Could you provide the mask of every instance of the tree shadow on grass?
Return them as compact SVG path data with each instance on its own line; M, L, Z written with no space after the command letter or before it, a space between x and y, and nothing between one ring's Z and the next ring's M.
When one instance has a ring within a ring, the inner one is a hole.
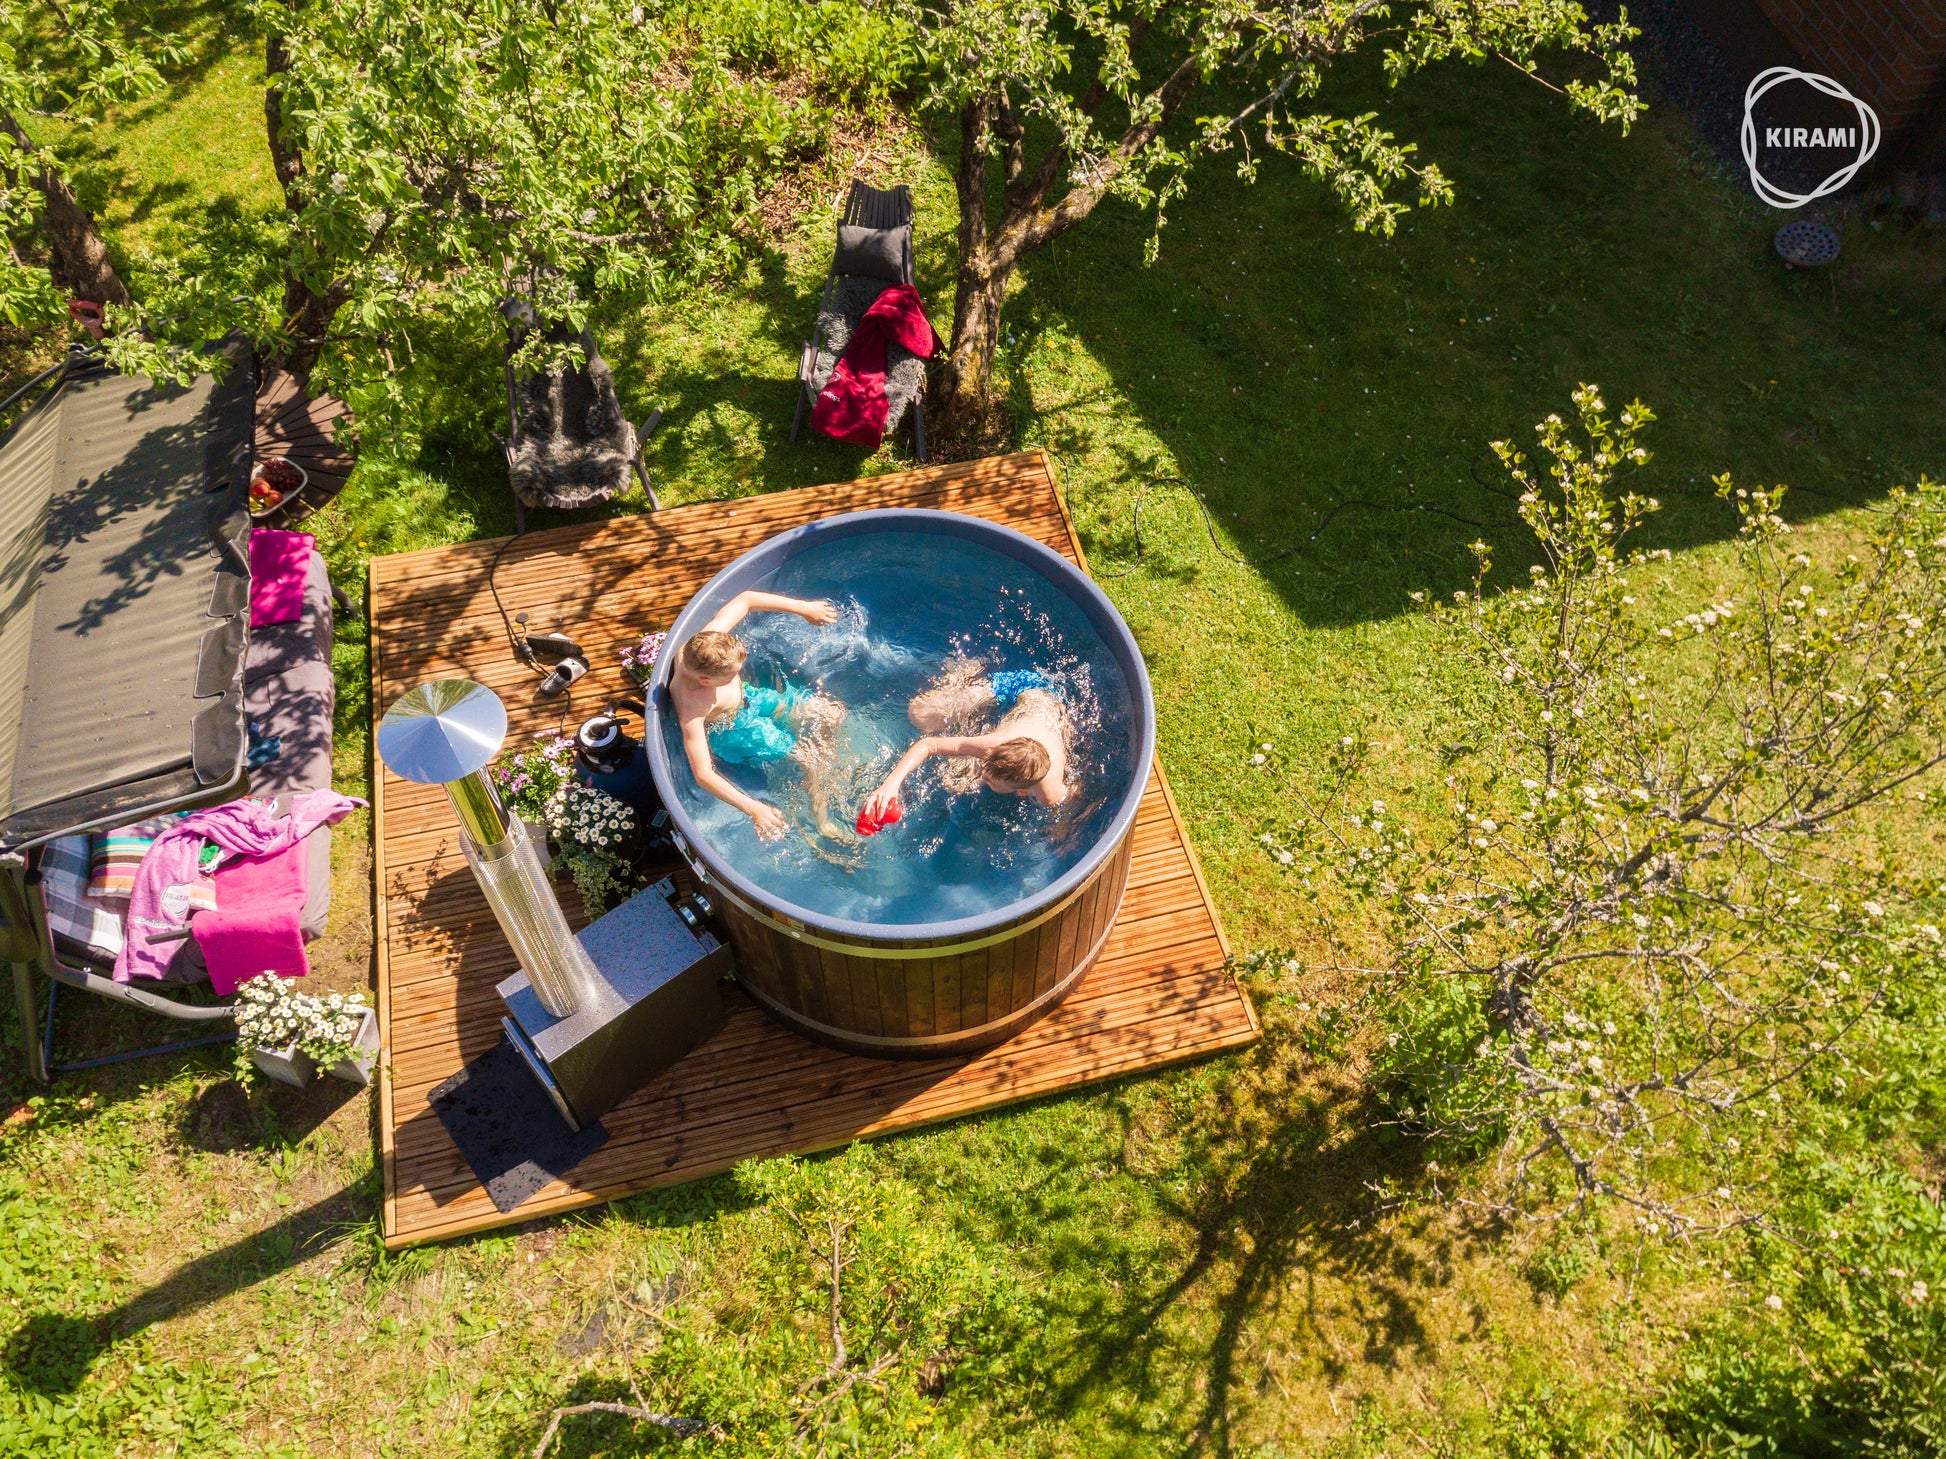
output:
M1765 251L1773 222L1718 178L1692 175L1667 131L1641 127L1627 139L1577 118L1523 79L1479 71L1427 73L1389 97L1361 63L1334 75L1328 102L1356 111L1384 103L1391 124L1462 181L1455 206L1408 216L1392 241L1353 233L1336 204L1273 156L1252 188L1216 162L1201 168L1165 232L1156 266L1140 263L1152 219L1116 201L1031 258L1007 319L1024 357L1041 328L1079 339L1166 454L1156 460L1112 421L1085 420L1056 370L1040 369L1025 429L1060 452L1097 456L1079 506L1104 569L1133 557L1132 491L1163 470L1199 491L1244 557L1292 554L1268 579L1305 622L1338 626L1405 612L1410 591L1470 586L1475 537L1499 547L1502 582L1519 576L1531 544L1507 477L1485 447L1496 438L1531 445L1533 422L1568 410L1577 382L1600 382L1614 410L1638 395L1663 418L1643 439L1657 459L1619 482L1663 500L1640 545L1683 549L1732 537L1737 516L1714 497L1709 475L1729 468L1741 483L1793 482L1785 512L1800 519L1867 502L1946 459L1938 331L1886 333L1884 308L1936 273L1938 246L1915 238L1901 247L1899 283L1789 276ZM1191 507L1167 508L1197 562L1210 556ZM1855 227L1846 246L1892 251L1894 242Z
M815 328L823 282L773 247L756 255L740 284L697 302L704 308L729 308L752 332L671 352L660 331L667 315L619 320L604 338L623 398L635 419L659 405L667 414L648 452L649 469L671 488L664 496L677 502L702 496L741 495L852 479L913 464L911 426L903 423L882 452L832 440L811 428L807 404L795 443L789 439L800 393L797 375L798 355Z
M1254 1051L1211 1067L1192 1116L1170 1132L1175 1152L1158 1171L1145 1160L1157 1134L1128 1102L1116 1102L1124 1134L1120 1170L1158 1196L1158 1212L1194 1235L1159 1277L1147 1262L1129 1262L1120 1234L1105 1226L1050 1253L1056 1271L1090 1263L1117 1273L1111 1285L1124 1300L1069 1310L1081 1361L1059 1377L1053 1392L1056 1409L1104 1423L1104 1413L1174 1406L1170 1430L1190 1453L1228 1456L1235 1452L1234 1409L1260 1376L1243 1358L1255 1325L1288 1300L1294 1274L1306 1276L1301 1321L1319 1325L1315 1286L1319 1277L1360 1282L1369 1334L1359 1362L1391 1369L1431 1346L1422 1317L1426 1295L1446 1279L1438 1254L1396 1239L1376 1214L1379 1182L1413 1180L1420 1157L1407 1141L1385 1141L1384 1109L1368 1087L1327 1087L1275 1030ZM1312 1344L1335 1383L1353 1360L1322 1340ZM1170 1318L1186 1302L1208 1314L1190 1340ZM1094 1393L1118 1390L1134 1400L1111 1407L1090 1402Z
M182 1263L163 1281L94 1318L47 1310L32 1314L17 1328L0 1356L10 1379L22 1387L50 1398L75 1392L107 1349L149 1327L189 1314L301 1263L345 1239L369 1215L378 1190L375 1173L351 1183L323 1199L233 1243Z

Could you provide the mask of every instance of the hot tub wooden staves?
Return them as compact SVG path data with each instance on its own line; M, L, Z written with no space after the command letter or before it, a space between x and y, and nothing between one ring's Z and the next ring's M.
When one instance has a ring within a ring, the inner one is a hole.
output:
M1057 1005L1097 962L1124 899L1133 845L1133 825L1119 846L1085 881L1050 908L1004 922L971 937L933 941L847 938L807 928L771 910L753 905L716 882L707 889L736 949L738 981L765 1010L795 1029L834 1047L875 1056L929 1057L975 1050L1003 1041Z

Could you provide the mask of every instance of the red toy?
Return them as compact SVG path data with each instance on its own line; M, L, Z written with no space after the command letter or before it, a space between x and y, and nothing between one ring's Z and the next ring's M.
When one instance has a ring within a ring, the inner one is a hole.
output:
M887 802L882 813L874 817L868 806L860 811L854 828L862 836L870 836L899 821L902 815L902 809L899 800L895 797Z

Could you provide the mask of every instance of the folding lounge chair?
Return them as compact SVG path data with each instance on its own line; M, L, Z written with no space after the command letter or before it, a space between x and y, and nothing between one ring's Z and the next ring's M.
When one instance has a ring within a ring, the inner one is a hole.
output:
M82 355L71 359L0 444L0 948L10 962L30 1077L233 1038L230 1006L175 995L203 975L193 939L184 941L167 978L120 984L107 975L125 934L119 915L88 894L88 834L253 793L271 795L329 787L333 687L329 662L332 592L320 558L313 554L300 622L249 632L246 487L251 467L257 376L247 347L229 343L233 366L220 382L205 374L184 390L116 374ZM51 1060L55 991L66 986L216 1033L61 1067ZM328 901L329 839L312 837L304 925L319 930ZM45 1007L38 1001L38 977L51 983Z
M913 206L909 190L904 184L885 192L853 180L837 233L837 244L825 284L816 326L800 357L799 390L790 438L795 443L807 408L824 388L863 316L889 284L913 284ZM890 434L909 410L912 419L917 460L926 461L923 397L926 380L926 362L895 344L888 348L886 390L888 409L886 432Z
M626 489L631 472L641 481L653 510L661 507L642 459L642 449L660 421L662 411L657 407L638 429L624 418L610 370L588 329L575 335L560 324L540 324L530 299L515 294L499 306L509 330L505 376L509 425L505 438L496 437L505 452L516 503L517 530L524 533L526 507L578 508L602 502ZM581 367L529 374L517 374L513 358L536 328L545 328L556 342L576 341L585 355Z

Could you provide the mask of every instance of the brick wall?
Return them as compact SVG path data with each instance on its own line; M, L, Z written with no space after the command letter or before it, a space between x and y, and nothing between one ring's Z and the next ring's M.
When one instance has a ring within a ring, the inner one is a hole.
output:
M1932 105L1946 89L1946 0L1756 0L1757 6L1805 60L1807 69L1820 70L1846 86L1877 111L1888 143L1911 127L1926 123Z

